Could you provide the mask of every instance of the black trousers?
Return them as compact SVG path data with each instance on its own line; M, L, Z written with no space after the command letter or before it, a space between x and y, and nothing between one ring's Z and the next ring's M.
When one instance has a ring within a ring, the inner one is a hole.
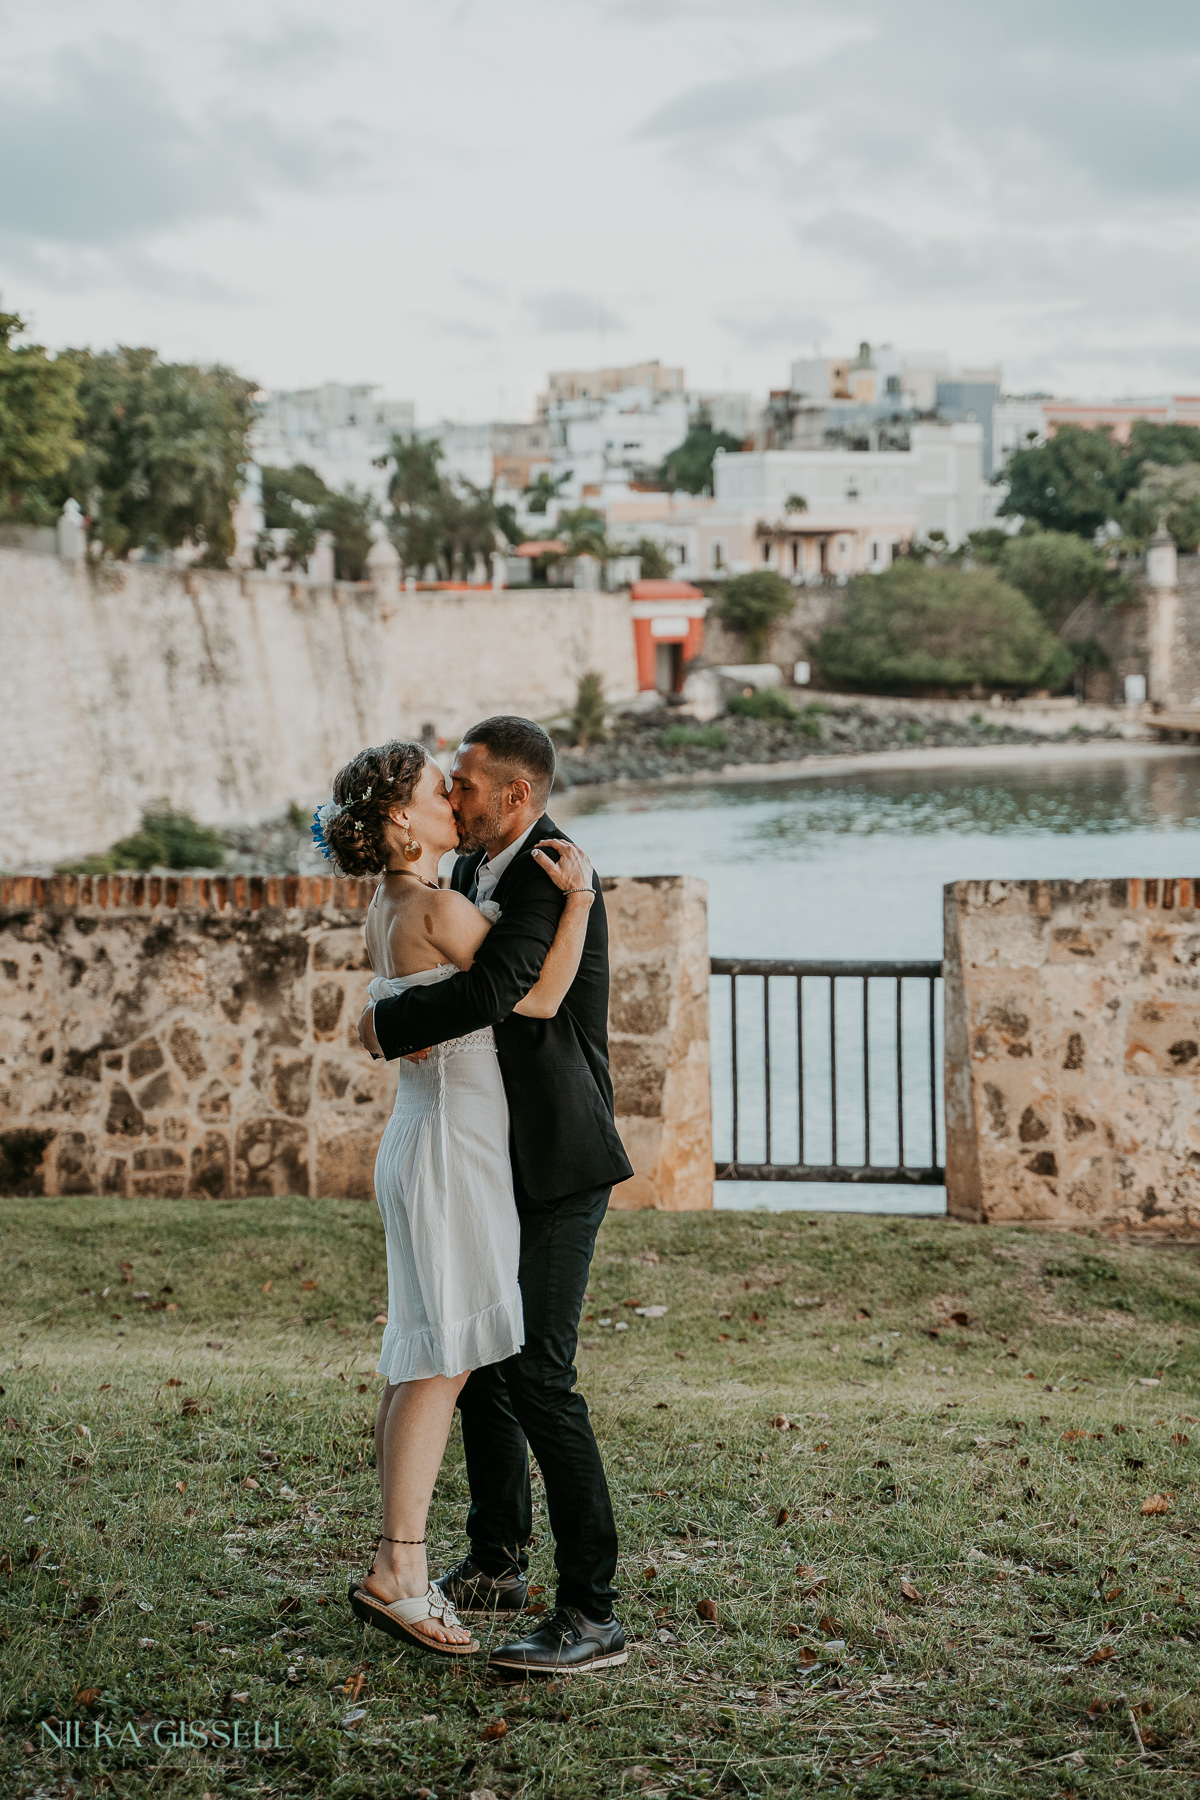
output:
M525 1342L517 1356L472 1372L458 1399L471 1500L466 1524L473 1558L486 1573L497 1575L527 1567L532 1521L529 1450L534 1452L543 1478L558 1575L558 1603L578 1607L589 1619L606 1620L616 1596L617 1533L604 1470L585 1400L575 1387L574 1353L596 1235L605 1214L611 1189L603 1186L540 1204L517 1189L521 1236L519 1277L524 1310Z

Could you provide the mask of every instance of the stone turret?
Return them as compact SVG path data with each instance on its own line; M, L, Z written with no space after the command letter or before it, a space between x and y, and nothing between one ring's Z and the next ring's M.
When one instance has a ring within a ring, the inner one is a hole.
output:
M1169 705L1174 702L1176 647L1179 608L1177 551L1174 541L1165 525L1165 519L1161 514L1158 527L1148 543L1146 565L1147 593L1147 627L1149 678L1149 698L1156 704Z

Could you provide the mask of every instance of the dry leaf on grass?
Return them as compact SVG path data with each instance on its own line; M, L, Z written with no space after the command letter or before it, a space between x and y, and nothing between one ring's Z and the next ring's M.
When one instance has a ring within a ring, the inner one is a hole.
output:
M352 1731L367 1715L367 1707L354 1707L343 1716L341 1722L341 1728Z
M1061 1434L1061 1441L1066 1442L1076 1441L1088 1438L1090 1434L1085 1430L1072 1429Z
M194 1623L191 1628L192 1635L215 1635L215 1628L211 1622L201 1620Z
M790 1422L787 1416L782 1414L778 1414L771 1419L771 1428L785 1431L790 1428ZM726 1336L729 1334L720 1334Z
M1098 1696L1089 1705L1087 1709L1087 1718L1093 1722L1108 1711L1108 1701Z
M303 1291L316 1291L318 1283L314 1280L306 1280L300 1284Z
M168 1378L164 1384L167 1387L181 1387L183 1383L181 1378Z
M1164 1494L1155 1494L1145 1499L1140 1508L1140 1514L1144 1516L1169 1514L1172 1509L1172 1501L1170 1497Z
M799 1662L801 1667L806 1668L810 1668L815 1665L818 1659L815 1652L810 1646L806 1645L801 1648L799 1655Z
M695 1610L698 1617L704 1622L714 1624L718 1622L718 1610L714 1601L708 1598L702 1598L696 1604Z
M506 1719L500 1718L491 1721L484 1727L481 1736L484 1741L495 1741L506 1737L508 1733L508 1725Z
M785 1506L779 1508L775 1520L776 1527L780 1527L787 1523L790 1516L790 1510Z
M94 1707L100 1699L100 1689L93 1687L85 1687L76 1691L74 1698L74 1704L84 1708Z
M1114 1646L1107 1644L1101 1644L1088 1656L1082 1659L1081 1666L1085 1667L1098 1665L1112 1659L1115 1655Z
M923 1597L914 1584L908 1578L902 1578L900 1582L900 1591L904 1599L912 1604L923 1604Z
M187 1490L186 1485L182 1480L178 1480L175 1484L175 1490L181 1494L185 1494Z

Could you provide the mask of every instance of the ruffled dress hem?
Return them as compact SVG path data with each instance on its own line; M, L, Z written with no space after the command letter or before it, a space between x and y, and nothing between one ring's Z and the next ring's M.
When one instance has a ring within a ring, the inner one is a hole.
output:
M516 1354L524 1344L523 1303L518 1289L509 1299L500 1301L462 1321L440 1330L430 1325L418 1331L407 1331L398 1323L385 1328L377 1370L391 1385L440 1375L450 1377L501 1361Z

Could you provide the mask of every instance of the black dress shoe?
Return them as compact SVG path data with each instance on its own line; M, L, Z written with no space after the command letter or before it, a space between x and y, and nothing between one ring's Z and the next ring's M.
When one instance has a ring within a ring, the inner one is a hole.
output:
M459 1613L493 1612L518 1613L527 1605L528 1589L524 1575L517 1571L494 1577L483 1571L469 1555L432 1584L446 1595Z
M504 1644L489 1653L488 1666L528 1675L551 1675L572 1672L588 1672L623 1664L629 1659L622 1627L615 1615L602 1624L590 1621L576 1608L561 1605L539 1627L522 1639Z

